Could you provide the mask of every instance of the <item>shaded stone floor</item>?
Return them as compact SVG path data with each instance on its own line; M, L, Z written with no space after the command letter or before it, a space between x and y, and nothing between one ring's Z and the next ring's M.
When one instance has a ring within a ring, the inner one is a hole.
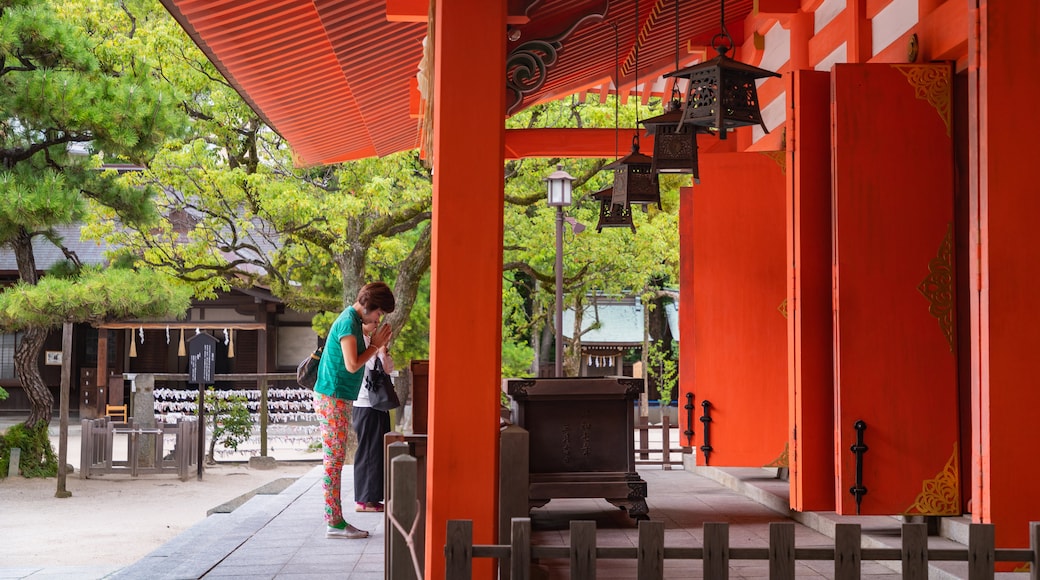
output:
M382 514L349 513L348 520L373 533L368 540L326 539L322 513L321 467L317 466L277 495L256 495L230 513L212 515L130 566L117 570L102 567L52 568L3 568L0 561L0 579L29 578L35 580L112 578L127 579L306 579L349 578L353 580L382 580L385 530ZM665 471L651 466L638 470L648 484L650 517L665 523L665 546L702 546L702 525L706 522L729 522L731 547L767 547L769 522L792 521L796 523L796 547L832 547L833 525L840 522L860 523L864 530L863 547L898 546L900 520L888 517L841 517L832 513L792 514L787 511L787 483L775 477L775 470L696 468ZM532 511L533 543L540 545L567 545L570 519L596 521L598 546L636 546L638 531L634 522L621 510L601 499L556 500ZM635 578L635 560L601 560L597 566L597 578ZM704 578L700 561L665 561L666 579ZM768 578L765 561L730 561L730 579ZM862 562L862 579L873 580L900 578L894 563ZM797 578L833 578L833 564L828 561L798 562ZM567 578L569 562L543 559L532 567L537 578ZM966 564L943 563L932 566L930 579L966 578ZM952 540L941 537L929 538L930 547L964 547ZM349 470L344 473L344 497L351 497ZM997 578L1024 579L1028 574L997 574ZM948 535L956 536L957 521L946 524Z

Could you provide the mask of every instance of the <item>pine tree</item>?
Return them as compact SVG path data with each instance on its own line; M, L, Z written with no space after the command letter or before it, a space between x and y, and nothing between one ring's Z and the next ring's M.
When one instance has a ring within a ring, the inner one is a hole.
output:
M154 275L117 270L89 271L81 278L53 279L42 294L33 241L64 247L54 228L79 222L96 207L113 208L126 223L145 223L156 217L152 189L124 185L115 171L103 171L102 162L144 164L167 137L180 131L183 116L146 59L135 52L135 36L142 25L125 1L117 5L29 0L0 2L0 245L15 253L21 283L0 295L0 323L7 332L25 329L15 353L15 367L32 406L27 426L49 422L54 400L39 375L39 354L48 331L65 321L99 321L115 315L129 316L185 308L188 294L172 288L156 288ZM85 294L84 287L100 283L104 296ZM50 310L37 308L44 297L53 306ZM80 266L75 255L65 251L74 266Z

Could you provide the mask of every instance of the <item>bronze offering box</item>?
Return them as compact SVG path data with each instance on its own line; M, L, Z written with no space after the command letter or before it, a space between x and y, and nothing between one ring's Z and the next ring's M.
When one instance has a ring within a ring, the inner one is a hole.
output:
M629 377L575 377L571 378L516 379L507 381L507 392L517 403L517 424L530 432L529 469L530 473L529 502L532 508L542 506L554 498L603 498L622 509L628 509L629 516L636 519L648 519L647 484L636 472L634 454L634 421L633 402L643 390L643 380Z

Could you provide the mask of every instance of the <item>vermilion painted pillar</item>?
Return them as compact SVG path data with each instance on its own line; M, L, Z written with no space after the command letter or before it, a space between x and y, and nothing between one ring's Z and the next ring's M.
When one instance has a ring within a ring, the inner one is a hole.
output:
M972 245L978 257L971 268L973 461L972 472L972 520L995 524L997 546L1028 546L1027 521L1040 519L1040 494L1034 493L1040 476L1040 463L1035 461L1036 419L1040 403L1040 385L1035 360L1040 347L1040 310L1036 306L1036 290L1040 277L1035 261L1040 252L1037 224L1040 207L1035 167L1040 151L1038 140L1022 136L1040 134L1040 116L1022 107L1021 95L1040 91L1040 79L1034 74L1023 74L1040 66L1040 55L1035 48L1035 31L1040 24L1040 6L1033 0L978 0L979 37L969 39L969 153Z
M790 16L786 26L790 31L790 53L787 71L791 72L811 68L809 61L809 42L813 34L813 21L810 13L799 12ZM792 99L789 93L788 99Z
M833 511L835 507L834 484L834 414L831 227L830 73L797 69L789 78L793 107L789 109L787 125L789 129L787 223L788 247L788 384L790 455L790 506L797 511Z
M692 291L679 294L679 335L684 338L679 341L679 393L678 402L683 411L679 413L680 442L683 447L692 448L696 446L695 434L700 430L696 402L690 399L687 395L697 396L694 381L695 370L696 338L695 320L692 315L694 303ZM693 253L694 227L694 187L680 187L679 222L680 284L692 289L694 272ZM685 406L693 404L692 412Z
M446 523L449 519L472 519L474 543L495 543L496 532L501 340L501 281L504 189L503 181L506 2L477 0L440 0L436 2L434 44L434 145L429 434L427 483L425 576L429 579L443 578ZM491 578L491 560L476 560L474 578Z

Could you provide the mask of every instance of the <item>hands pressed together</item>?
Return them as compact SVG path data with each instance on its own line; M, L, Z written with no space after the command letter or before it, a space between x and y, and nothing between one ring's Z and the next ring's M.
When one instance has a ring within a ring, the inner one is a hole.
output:
M382 349L387 348L392 335L392 330L389 325L385 325L385 324L376 329L370 340L370 345L375 347L377 349Z

